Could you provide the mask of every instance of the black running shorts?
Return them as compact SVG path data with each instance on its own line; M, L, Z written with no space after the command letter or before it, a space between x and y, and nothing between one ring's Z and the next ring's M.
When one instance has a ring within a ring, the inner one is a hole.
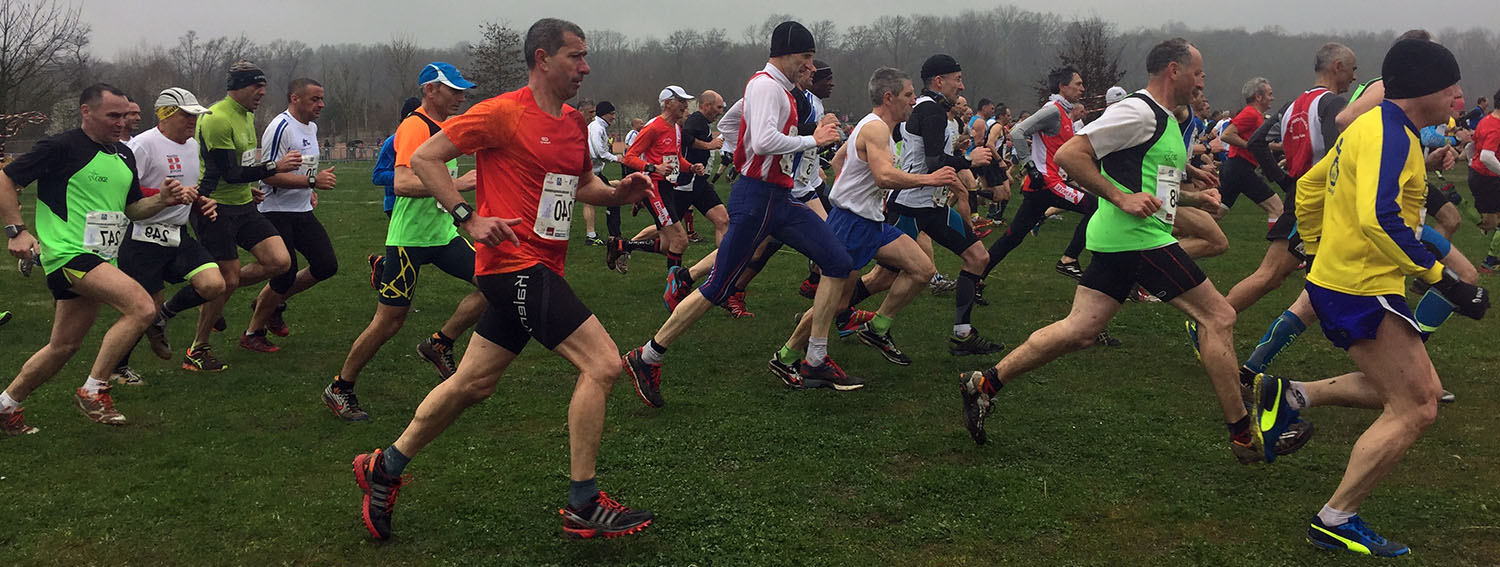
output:
M46 283L54 298L58 300L67 300L79 298L80 295L72 291L73 283L80 280L90 271L100 265L108 262L95 254L84 253L73 257L61 267L46 275Z
M176 283L185 281L205 269L218 268L216 263L205 247L182 229L179 236L180 241L177 247L169 247L151 242L143 242L127 237L119 252L118 262L120 269L141 285L151 295L163 291L167 282Z
M663 188L661 194L670 215L674 222L681 222L690 209L695 208L702 214L706 214L713 208L724 204L706 176L694 176L693 187L692 191L681 191L674 188Z
M455 278L468 282L474 281L475 250L462 236L456 236L445 246L418 247L386 246L384 267L378 287L379 303L387 305L401 307L410 306L422 265L432 264Z
M1093 252L1092 260L1084 272L1079 285L1099 291L1122 303L1137 284L1163 301L1169 301L1207 281L1206 276L1176 242L1169 245L1149 250L1121 252Z
M928 234L936 244L941 246L960 256L979 239L970 231L959 213L951 207L934 207L914 208L888 202L886 218L888 223L893 224L915 240L918 232Z
M1471 169L1468 176L1469 184L1476 210L1482 214L1500 213L1500 177L1484 175L1476 173Z
M201 215L195 208L191 217L192 227L204 246L216 261L239 260L237 246L248 251L264 240L279 235L273 225L259 211L255 203L243 205L218 205L216 219L211 221Z
M520 353L532 337L547 349L554 350L594 315L574 293L562 277L539 263L519 271L503 274L482 275L478 277L478 287L488 301L488 306L476 324L474 333L513 353Z

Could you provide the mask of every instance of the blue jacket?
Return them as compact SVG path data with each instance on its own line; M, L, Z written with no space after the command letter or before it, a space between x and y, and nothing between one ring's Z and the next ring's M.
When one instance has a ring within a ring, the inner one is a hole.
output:
M371 179L373 184L384 187L384 195L383 210L388 213L392 211L395 203L394 182L394 169L395 153L393 144L394 136L386 137L382 144L373 170Z

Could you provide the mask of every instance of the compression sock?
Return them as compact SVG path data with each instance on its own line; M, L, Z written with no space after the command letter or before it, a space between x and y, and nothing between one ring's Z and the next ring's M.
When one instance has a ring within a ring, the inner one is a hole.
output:
M1306 329L1306 324L1292 312L1288 310L1280 314L1267 330L1244 365L1255 373L1262 373L1276 356L1299 337Z
M863 301L872 295L872 293L860 278L856 281L855 288L848 305L851 309Z
M668 270L674 267L682 266L682 254L669 251L665 253L667 266Z
M800 360L806 355L803 351L797 350L783 344L777 355L778 359L784 362Z
M956 311L956 317L955 324L969 324L971 320L971 315L974 305L977 286L980 279L979 275L963 270L959 274L955 297Z
M169 299L164 305L161 312L164 317L169 319L182 312L207 303L207 299L201 297L193 286L189 285L183 287Z
M654 239L644 239L642 240L632 240L622 242L622 247L624 252L643 251L657 253L661 253L659 246L658 240Z

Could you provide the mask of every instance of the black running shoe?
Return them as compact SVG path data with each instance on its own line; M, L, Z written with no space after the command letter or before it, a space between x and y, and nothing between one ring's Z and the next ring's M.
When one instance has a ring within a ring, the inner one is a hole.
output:
M1077 281L1081 281L1083 271L1078 261L1069 262L1059 261L1055 267L1056 271L1061 274L1069 277Z
M184 357L182 367L187 370L193 371L212 372L219 372L227 369L228 365L222 363L215 357L209 345L199 345L198 347L189 349Z
M386 540L391 536L391 518L399 489L410 481L405 478L392 478L385 475L383 465L383 451L378 449L373 452L359 455L353 460L352 466L356 482L363 492L362 511L362 518L367 529L375 539Z
M661 365L648 363L642 357L643 347L637 347L626 354L622 359L622 366L631 377L637 393L646 405L653 408L662 408L665 402L660 392L661 370Z
M972 330L968 336L963 338L950 337L949 353L956 356L979 355L985 355L997 353L1003 351L1006 347L1003 343L990 341L980 336L977 330Z
M453 375L456 371L457 366L452 353L452 345L441 343L430 336L416 346L417 352L425 359L432 364L440 376L440 381L445 380Z
M773 354L768 364L771 371L786 384L795 389L800 389L804 388L800 375L800 371L801 361L795 360L789 363L781 359L779 352Z
M799 366L799 376L804 388L830 388L840 391L848 391L861 388L865 385L862 379L847 375L831 357L826 357L823 366L811 366L804 363Z
M624 250L624 241L617 237L612 236L605 242L606 254L606 267L610 270L616 271L622 274L626 274L628 270L629 253Z
M1100 332L1096 337L1096 344L1108 347L1118 347L1122 345L1122 341L1114 337L1106 330Z
M978 383L983 377L983 373L979 371L973 371L960 374L960 392L962 403L962 412L966 428L974 441L979 445L984 445L987 441L987 434L985 430L985 419L990 410L991 404L991 398L978 389Z
M167 336L167 320L158 312L157 318L145 329L145 334L152 352L159 358L163 360L169 360L173 357L173 352L169 344Z
M857 336L861 342L880 351L884 358L894 364L902 366L910 365L913 361L895 346L889 332L882 334L875 332L867 322L857 330Z
M583 509L574 509L571 505L559 510L563 518L563 532L566 537L574 539L586 539L598 537L611 538L637 533L649 526L655 518L649 510L633 510L616 501L601 491L593 504Z

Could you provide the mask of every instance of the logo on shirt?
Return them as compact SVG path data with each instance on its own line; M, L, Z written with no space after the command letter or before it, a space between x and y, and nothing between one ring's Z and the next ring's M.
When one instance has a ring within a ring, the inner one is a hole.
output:
M168 169L168 176L181 175L183 167L181 158L177 155L168 155L166 158Z
M550 138L546 136L542 136L539 141L543 144L550 144Z

